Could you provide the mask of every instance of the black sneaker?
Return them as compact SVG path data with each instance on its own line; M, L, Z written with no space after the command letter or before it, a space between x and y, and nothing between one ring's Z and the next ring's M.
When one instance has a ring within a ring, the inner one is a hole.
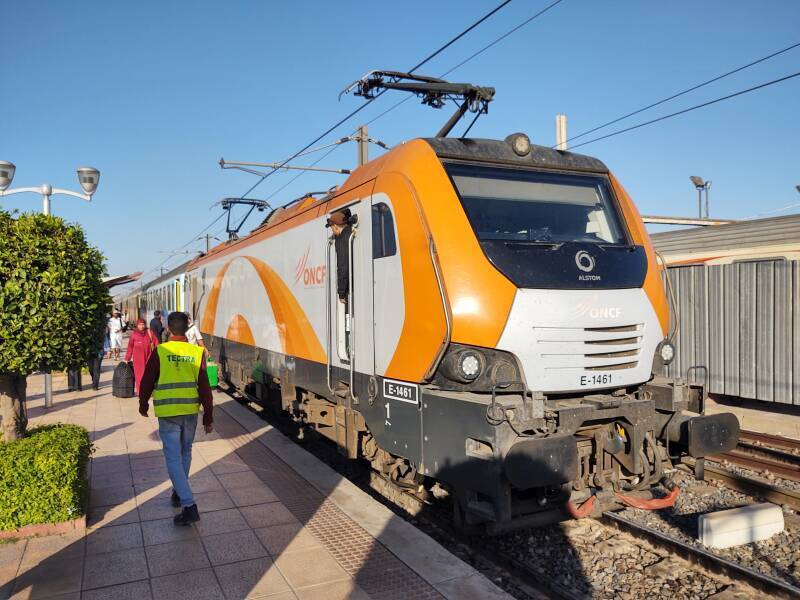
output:
M192 523L197 522L200 520L199 512L196 504L183 508L181 513L174 517L174 524L180 526L188 526Z
M178 495L174 489L173 490L171 496L171 503L173 507L180 507L181 505L180 499Z

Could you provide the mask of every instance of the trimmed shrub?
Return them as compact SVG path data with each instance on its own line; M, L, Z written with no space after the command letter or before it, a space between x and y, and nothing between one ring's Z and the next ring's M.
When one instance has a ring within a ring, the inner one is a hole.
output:
M12 530L31 524L54 523L75 519L83 514L86 494L86 469L92 446L87 430L75 425L58 424L39 427L29 430L25 436L15 441L0 444L0 530Z

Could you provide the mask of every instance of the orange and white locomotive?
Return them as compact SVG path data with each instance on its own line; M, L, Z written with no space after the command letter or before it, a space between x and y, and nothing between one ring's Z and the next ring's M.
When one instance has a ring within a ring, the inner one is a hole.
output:
M345 183L322 197L306 197L275 211L249 236L224 244L189 264L186 276L198 323L226 378L259 403L287 411L301 424L335 441L350 458L367 458L377 471L416 494L436 484L450 491L463 521L496 530L568 516L564 507L597 496L648 489L661 481L675 459L686 454L699 457L733 447L739 435L734 415L700 415L703 388L660 377L673 349L668 339L669 307L651 242L633 201L603 163L594 158L531 144L526 136L517 133L504 140L437 137L407 141L355 170Z

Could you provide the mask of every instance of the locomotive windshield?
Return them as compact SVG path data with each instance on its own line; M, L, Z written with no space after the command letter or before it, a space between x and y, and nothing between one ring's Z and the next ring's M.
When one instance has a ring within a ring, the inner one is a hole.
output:
M489 261L519 287L554 289L614 289L640 287L646 274L647 262L644 248L630 243L607 179L599 175L568 174L450 163L445 163L472 229Z
M549 243L576 242L606 244L627 244L626 240L605 180L595 176L571 175L457 165L449 165L448 169L474 231L479 240L500 240Z

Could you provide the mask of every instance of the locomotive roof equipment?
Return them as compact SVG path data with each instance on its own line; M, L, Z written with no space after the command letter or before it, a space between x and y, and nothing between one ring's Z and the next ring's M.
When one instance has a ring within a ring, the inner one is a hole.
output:
M422 104L438 109L444 107L447 101L460 102L456 111L437 133L435 137L446 137L468 110L476 115L470 128L481 114L488 114L488 105L494 99L495 88L477 86L467 83L451 83L437 78L394 71L384 71L374 70L348 86L338 97L350 92L370 100L376 97L375 90L397 90L410 92L422 98Z

